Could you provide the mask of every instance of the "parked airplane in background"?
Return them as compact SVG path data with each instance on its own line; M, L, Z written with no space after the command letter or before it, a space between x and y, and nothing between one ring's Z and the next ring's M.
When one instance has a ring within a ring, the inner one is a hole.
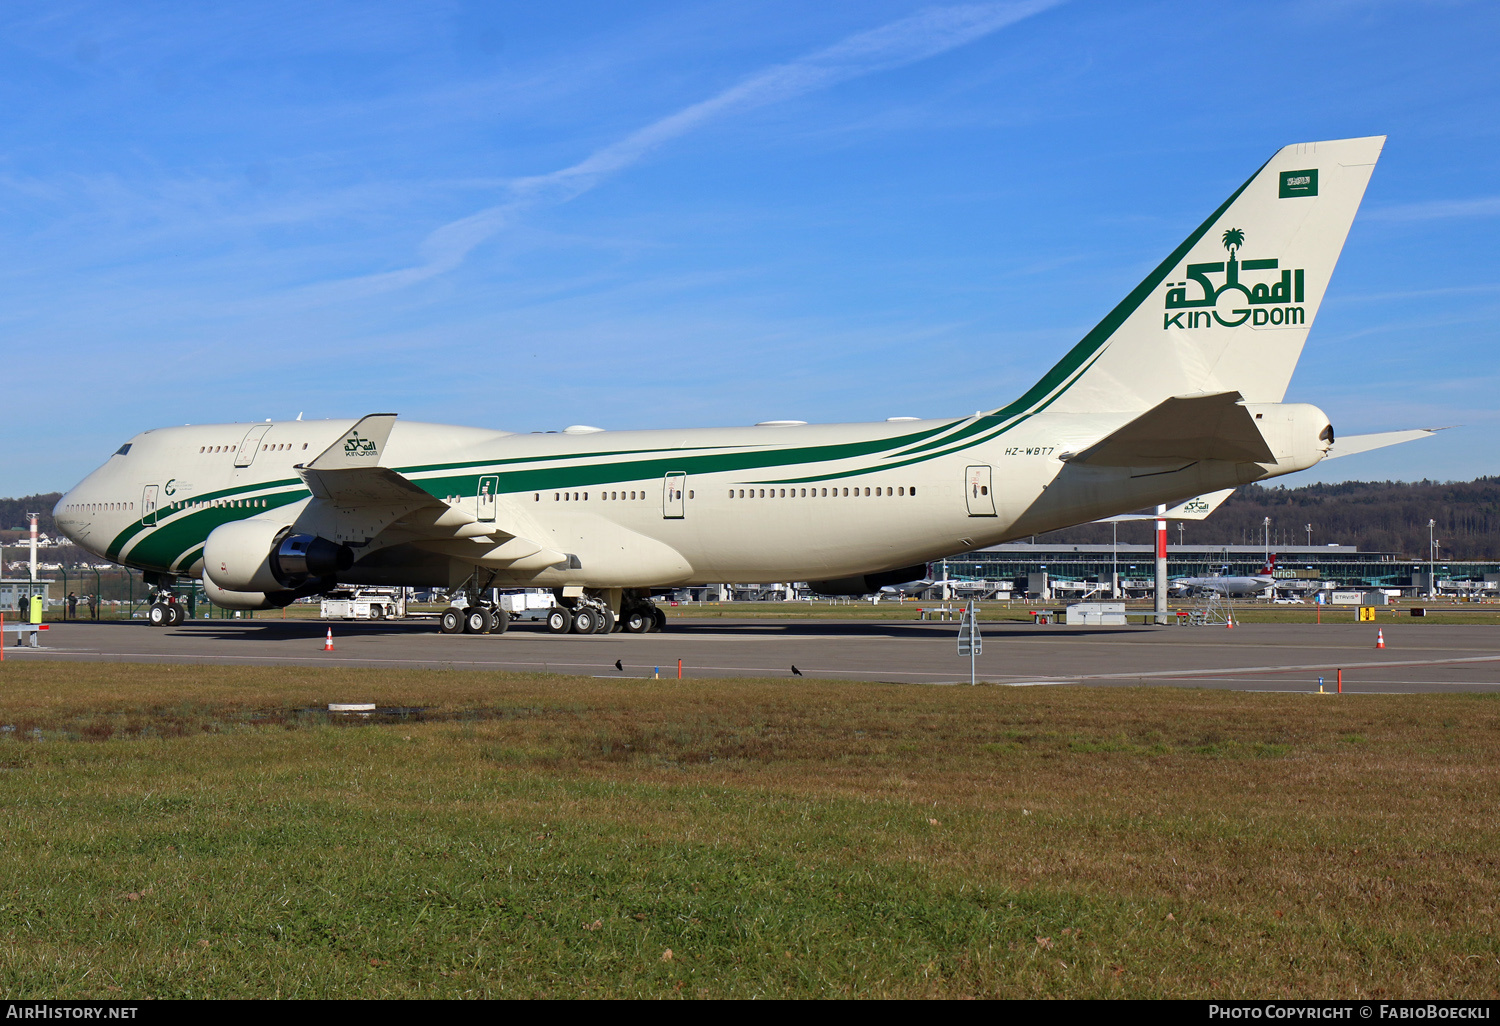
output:
M173 623L182 616L168 589L178 576L200 576L211 601L230 608L274 608L340 584L436 586L466 591L472 602L443 614L444 631L504 629L506 615L481 601L491 586L555 588L554 631L651 630L665 619L651 601L652 589L711 582L809 581L816 590L861 589L922 577L924 563L959 552L1304 470L1337 450L1330 420L1317 406L1281 402L1381 148L1383 136L1286 146L1250 177L1025 394L1007 405L968 417L846 425L782 422L720 429L606 432L585 427L530 434L399 421L390 413L352 420L170 427L139 433L58 503L57 524L88 551L141 570L159 591L152 622ZM1339 443L1353 450L1403 439L1368 436Z
M1172 590L1180 593L1217 592L1229 597L1261 597L1274 583L1274 570L1276 557L1273 553L1259 574L1251 576L1234 576L1184 577L1172 579L1170 586Z

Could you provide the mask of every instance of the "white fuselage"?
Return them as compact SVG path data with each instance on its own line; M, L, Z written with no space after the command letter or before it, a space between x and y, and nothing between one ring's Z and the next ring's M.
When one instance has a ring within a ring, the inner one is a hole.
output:
M298 470L339 439L354 421L306 421L173 427L144 432L61 499L56 523L71 539L92 552L132 567L170 574L200 574L204 542L214 528L237 519L273 520L353 546L357 561L340 582L448 586L482 567L495 573L495 584L627 588L699 583L825 580L908 566L1006 540L1303 469L1323 455L1311 438L1271 464L1199 461L1174 470L1087 466L1063 460L1131 419L1129 414L999 416L844 425L784 425L712 429L520 434L397 420L378 462L440 501L438 513L404 514L396 509L314 498ZM569 558L537 566L522 541Z

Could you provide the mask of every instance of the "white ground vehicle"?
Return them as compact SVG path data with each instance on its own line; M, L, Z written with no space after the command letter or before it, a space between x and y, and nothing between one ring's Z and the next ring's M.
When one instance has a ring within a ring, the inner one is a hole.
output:
M521 592L499 594L497 600L498 608L505 609L510 615L510 621L526 620L537 621L545 620L550 609L558 604L552 590L533 589Z
M405 614L404 588L368 588L352 590L337 590L322 598L321 619L361 619L374 620L402 618Z

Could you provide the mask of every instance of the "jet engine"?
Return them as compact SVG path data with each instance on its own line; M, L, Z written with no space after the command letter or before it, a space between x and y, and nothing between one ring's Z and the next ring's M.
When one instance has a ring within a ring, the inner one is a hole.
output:
M239 593L265 593L293 591L315 579L326 578L351 567L354 561L353 551L349 547L313 535L293 534L291 526L270 520L248 519L221 525L207 536L203 553L204 576L225 591Z
M914 566L835 580L808 582L808 587L818 595L854 596L873 593L885 587L921 580L927 572L927 564L920 564Z
M280 608L288 605L298 597L297 592L289 590L270 593L259 591L254 592L226 590L220 587L204 572L202 582L206 598L215 605L226 609L257 610Z

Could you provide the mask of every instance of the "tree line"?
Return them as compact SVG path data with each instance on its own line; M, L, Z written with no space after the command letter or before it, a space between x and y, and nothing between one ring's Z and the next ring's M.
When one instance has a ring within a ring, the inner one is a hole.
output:
M52 515L52 510L61 497L62 493L56 492L15 498L0 498L0 528L7 531L20 530L29 533L29 521L25 515L30 512L36 512L40 514L38 525L40 532L55 536L57 532Z
M1438 559L1483 560L1500 558L1500 477L1482 477L1468 482L1348 482L1295 487L1251 485L1239 487L1206 521L1185 521L1181 539L1188 544L1262 544L1265 536L1264 519L1271 518L1271 548L1308 544L1310 531L1311 544L1352 544L1365 551L1392 552L1403 557L1426 560L1428 553L1428 520L1435 520L1434 535L1439 542ZM1092 524L1038 536L1038 542L1065 544L1110 543L1111 524ZM1150 521L1118 524L1120 542L1151 543L1154 526ZM1177 544L1179 535L1176 524L1169 524L1169 542Z

